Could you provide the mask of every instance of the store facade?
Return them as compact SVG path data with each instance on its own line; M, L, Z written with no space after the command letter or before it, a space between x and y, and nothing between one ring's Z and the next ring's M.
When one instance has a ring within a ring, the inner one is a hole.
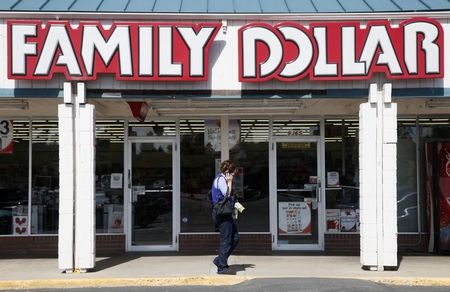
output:
M391 127L397 129L397 207L398 245L400 251L444 251L448 249L445 179L450 120L448 41L448 11L425 10L419 13L394 13L388 21L382 13L229 14L102 13L95 15L80 12L42 11L37 13L13 10L1 12L1 54L6 57L0 68L1 198L0 244L3 255L32 254L56 255L60 220L60 190L66 182L61 177L60 161L61 117L57 106L65 103L68 82L74 88L82 84L87 104L95 105L95 223L97 255L133 251L215 251L218 235L210 218L211 202L208 191L221 160L232 159L240 169L234 186L237 196L246 209L237 219L241 238L240 250L246 251L295 250L360 253L359 205L359 106L368 101L370 84L392 84L392 99L397 105L397 121Z

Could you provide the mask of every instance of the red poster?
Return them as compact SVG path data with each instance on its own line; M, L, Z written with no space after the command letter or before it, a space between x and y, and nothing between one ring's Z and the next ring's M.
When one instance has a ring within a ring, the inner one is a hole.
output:
M438 144L438 152L440 164L439 169L439 191L440 229L440 237L439 250L450 250L450 142L442 142Z
M433 183L434 179L433 174L433 144L429 143L425 144L426 154L426 205L427 209L426 212L427 216L428 228L430 235L429 243L428 247L428 251L432 252L434 249L434 196Z
M12 154L13 152L13 121L1 118L0 119L0 154Z

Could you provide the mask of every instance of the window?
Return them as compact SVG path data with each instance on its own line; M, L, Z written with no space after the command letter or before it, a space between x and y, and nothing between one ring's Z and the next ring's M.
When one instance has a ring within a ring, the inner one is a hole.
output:
M29 233L28 226L28 209L29 153L29 122L21 120L12 120L13 130L13 145L6 150L0 151L0 234L5 235L21 235Z
M359 231L359 174L358 170L359 166L359 152L358 137L357 133L358 129L358 120L354 119L331 119L325 121L325 164L326 202L326 220L327 224L326 229L327 232L355 232Z
M181 212L180 216L181 220L181 232L211 232L215 231L215 227L212 221L211 212L212 207L210 190L212 182L216 174L219 170L221 160L220 133L220 120L180 120L180 143L181 167L180 171L181 175Z
M421 212L421 230L428 231L429 227L427 225L428 219L426 214L430 211L425 208L429 205L426 201L435 201L433 203L435 210L440 209L442 212L434 212L434 220L435 228L442 230L439 232L446 232L445 223L441 225L440 221L445 222L442 218L448 213L448 208L449 204L445 204L445 200L442 195L441 200L437 199L440 195L445 194L445 190L440 189L445 188L445 184L441 184L440 178L447 163L447 159L444 153L447 152L447 148L450 141L450 119L447 117L435 117L431 118L421 117L418 120L420 132L420 143L419 147L420 167L420 181L422 182L420 186L421 194L420 198ZM427 183L430 187L427 188ZM429 172L427 175L427 169Z
M124 179L123 167L124 135L124 125L123 121L117 120L98 120L96 123L96 178L95 182L96 228L96 233L123 233L123 216L124 212L123 203L123 197L124 191L123 187Z
M59 145L58 124L58 120L32 120L32 173L31 222L31 233L36 234L55 234L58 232L59 210Z
M269 120L243 119L241 120L230 120L229 123L230 132L234 130L239 139L230 140L230 159L235 163L238 168L238 174L233 181L233 188L238 200L246 209L238 215L237 223L241 232L270 232L269 213L269 147L268 143L269 133Z
M397 153L397 207L398 229L399 232L418 232L417 187L417 159L416 155L417 147L417 135L416 118L411 119L398 119L397 128L398 132Z

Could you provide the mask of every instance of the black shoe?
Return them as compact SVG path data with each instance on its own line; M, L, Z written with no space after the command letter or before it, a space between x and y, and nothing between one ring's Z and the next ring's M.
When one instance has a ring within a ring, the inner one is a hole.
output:
M220 268L220 270L227 269L229 268L229 265L227 265L224 267L219 266L218 261L218 257L217 257L215 258L214 258L213 262L216 266L218 268L218 272Z

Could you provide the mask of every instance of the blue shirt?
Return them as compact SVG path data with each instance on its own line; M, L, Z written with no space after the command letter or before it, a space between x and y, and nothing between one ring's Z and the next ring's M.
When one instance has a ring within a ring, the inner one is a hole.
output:
M225 176L223 174L219 173L215 178L212 185L211 191L213 204L215 204L226 196L228 189L228 188ZM230 196L232 207L234 204L234 200L233 196Z

